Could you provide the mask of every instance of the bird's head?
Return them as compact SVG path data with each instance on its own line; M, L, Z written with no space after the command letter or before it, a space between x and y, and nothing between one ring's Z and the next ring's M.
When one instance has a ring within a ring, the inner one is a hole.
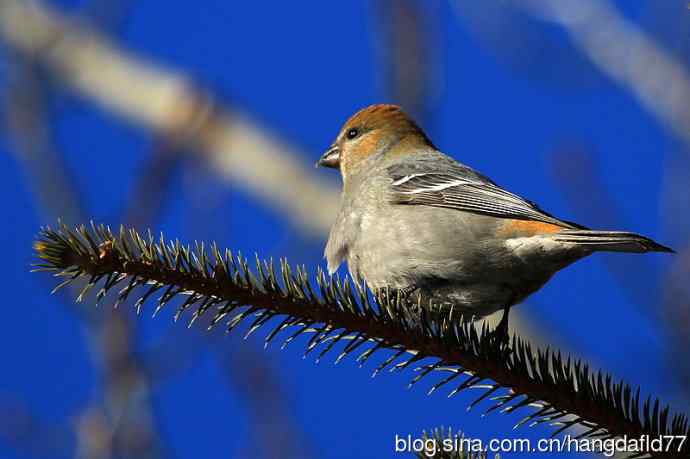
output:
M380 104L367 107L354 114L342 127L335 141L319 160L317 166L339 168L344 180L364 167L384 158L413 154L421 148L433 146L428 138L418 125L396 105Z

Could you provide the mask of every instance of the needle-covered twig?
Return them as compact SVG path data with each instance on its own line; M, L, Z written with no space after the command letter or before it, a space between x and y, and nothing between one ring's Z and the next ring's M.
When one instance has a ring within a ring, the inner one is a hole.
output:
M137 298L136 307L140 313L147 301L157 297L154 315L176 298L182 298L175 319L192 309L191 323L203 315L213 316L209 328L224 323L229 332L243 322L249 322L248 336L261 328L268 329L266 344L283 334L283 347L303 334L308 337L305 354L314 353L321 359L325 354L339 351L336 361L358 353L356 359L361 365L385 349L392 351L374 370L375 375L384 369L401 370L417 365L417 374L410 385L438 374L429 392L448 386L451 396L467 389L478 389L483 392L470 406L491 401L488 411L513 412L523 409L524 415L515 426L545 424L555 427L554 436L574 426L585 427L577 438L609 438L626 435L630 437L669 435L688 435L690 428L685 414L673 414L656 398L641 399L640 390L601 372L592 373L586 363L563 356L559 352L535 349L516 335L512 337L509 348L489 336L487 328L479 331L450 312L429 314L422 308L415 312L395 294L372 298L365 289L349 282L329 278L319 269L315 287L304 268L294 269L283 259L277 271L272 262L257 260L254 272L246 259L215 247L197 243L194 249L176 242L155 239L151 233L144 239L136 231L123 228L117 234L104 226L80 227L74 230L62 225L56 230L47 227L41 231L35 247L41 261L35 269L52 272L65 279L56 289L82 277L88 281L77 300L82 301L91 289L100 301L109 291L120 288L117 304L129 297ZM676 447L669 451L654 453L655 457L687 457L690 447L685 441L681 451Z
M416 452L417 458L422 459L500 459L500 455L490 456L487 452L483 450L483 446L472 439L467 438L463 433L458 431L454 432L451 428L445 429L442 427L434 429L430 432L423 432L422 440L423 450Z

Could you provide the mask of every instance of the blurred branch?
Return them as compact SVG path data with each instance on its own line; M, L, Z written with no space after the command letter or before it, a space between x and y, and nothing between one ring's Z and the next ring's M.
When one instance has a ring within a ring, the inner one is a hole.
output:
M690 75L683 65L661 47L637 25L628 20L608 0L583 0L573 1L551 0L530 0L514 2L540 18L557 23L564 28L575 45L603 72L617 82L630 90L640 102L645 107L686 142L690 144ZM680 10L677 14L687 14L687 10Z
M238 348L221 345L220 333L200 333L196 329L199 338L205 338L206 348L214 351L215 359L223 372L230 391L241 399L246 408L247 433L236 456L257 459L307 459L314 456L312 442L300 425L286 396L288 390L278 368L273 363L273 359L251 342ZM220 184L209 180L208 164L189 161L183 172L183 180L186 197L190 202L185 213L186 233L196 235L201 239L227 238L231 231L230 218L243 219L234 212L220 211L220 207L225 208L226 201L221 194L225 192ZM178 341L176 349L173 353L165 355L166 350L161 349L159 359L178 361L178 355L187 353L186 343ZM286 241L291 250L299 250L299 235ZM179 335L189 334L187 330ZM168 370L175 370L169 365Z
M174 145L169 144L163 140L159 140L155 144L150 154L145 159L139 170L127 200L128 206L124 213L124 220L135 227L146 226L149 222L156 221L163 210L163 203L167 202L166 197L169 192L176 172L187 156Z
M594 158L586 149L577 146L573 146L555 152L551 157L551 167L556 178L555 183L559 184L567 201L573 208L576 214L583 217L582 220L591 222L599 228L609 229L626 227L625 220L619 207L607 189L603 181L602 171L598 168ZM658 299L649 285L631 280L630 262L619 257L605 257L606 266L619 283L627 291L629 299L641 312L649 317L658 318L658 312L648 306L655 303ZM650 280L655 278L653 267L648 259L640 259L635 262L635 271L640 272L639 277ZM585 195L581 190L589 190Z
M133 0L89 0L80 10L80 15L84 17L88 18L89 22L93 24L102 32L111 33L117 30L125 21L128 13L131 9L133 5Z
M677 370L676 372L681 381L681 386L683 390L683 396L690 400L690 361L689 357L690 341L690 297L688 293L688 279L690 279L690 242L689 240L678 256L673 269L667 278L666 287L663 293L661 309L661 314L669 328L669 334L672 340L672 348L667 358Z
M439 5L411 0L377 0L376 12L382 35L372 42L379 45L380 58L376 61L382 63L386 89L394 101L404 107L418 119L428 122L443 89L441 52L437 42L431 16L438 13Z
M278 372L268 364L268 359L252 346L246 345L241 349L229 349L216 340L213 344L221 364L226 373L228 382L251 407L253 444L243 445L243 450L247 452L247 457L256 458L307 459L314 456L310 442L298 428L288 414L284 393L285 389L281 383L281 378Z
M560 88L576 88L591 87L606 81L598 70L566 40L553 40L548 26L537 23L533 15L525 11L524 2L511 0L485 2L451 1L453 10L480 47L488 49L497 62L505 65L512 75L538 82L545 87L556 85Z
M666 232L678 241L675 245L680 249L673 266L664 283L664 290L662 294L661 314L667 323L672 324L670 333L675 349L669 356L669 360L679 367L679 372L684 379L681 384L685 395L690 400L690 285L688 281L690 277L690 215L687 211L690 206L690 155L685 151L681 150L665 161L665 177L664 182L662 210Z
M322 235L329 229L339 204L339 194L334 186L308 173L298 153L242 115L220 108L209 95L195 88L184 75L165 70L126 53L86 26L72 21L41 3L16 0L3 0L0 4L0 35L12 49L33 57L77 92L119 115L159 134L203 151L224 177L245 187L311 234Z
M38 70L29 59L18 59L10 71L10 86L6 100L5 119L11 142L16 146L13 150L21 164L39 208L46 215L53 218L61 218L68 222L78 223L85 214L81 195L75 188L63 161L56 151L48 128L44 118L45 91Z
M306 459L313 456L311 442L299 428L291 416L285 398L285 388L277 371L269 363L267 358L251 345L246 345L239 349L229 348L221 344L216 334L202 333L195 327L183 330L175 327L154 346L143 354L150 378L154 384L170 378L185 371L197 361L202 352L209 348L215 351L215 357L226 376L226 381L231 388L248 406L252 442L243 443L242 448L252 459L263 458Z
M52 423L41 419L27 406L16 397L3 394L0 398L0 439L11 446L14 450L23 455L39 458L67 458L74 449L75 440L73 431L65 426L57 426Z
M77 456L86 459L121 457L163 458L162 447L149 405L148 382L141 367L134 356L130 326L124 314L114 313L109 321L103 321L91 308L78 308L70 301L68 309L76 314L86 327L90 354L97 369L105 373L103 397L92 400L78 416L75 425ZM11 69L13 73L12 86L8 92L6 112L9 133L16 146L13 150L21 160L25 174L42 211L48 215L64 215L68 221L80 221L86 213L83 208L82 193L78 193L63 161L53 144L45 107L49 98L47 82L31 58L14 59ZM21 437L6 437L13 447L21 447ZM55 454L41 454L47 458ZM148 191L153 191L150 181Z
M419 314L411 311L398 295L387 295L372 303L366 291L352 288L349 283L326 278L322 271L318 274L319 296L314 292L305 269L292 270L284 259L277 274L272 264L257 259L256 274L250 270L247 260L211 245L210 253L200 244L195 251L179 243L156 242L151 234L145 240L135 231L122 228L118 236L103 226L73 230L62 225L58 230L44 229L35 245L41 262L36 268L66 278L56 289L69 284L81 276L90 280L78 298L79 302L94 287L99 301L124 282L117 301L122 301L131 295L138 298L136 305L138 312L155 292L162 291L154 315L177 297L185 297L175 316L177 320L188 309L195 309L191 323L203 316L212 316L210 328L227 320L228 332L249 319L251 323L247 336L280 317L281 321L266 337L267 344L288 328L292 333L284 342L285 346L301 334L309 335L306 354L320 348L320 358L336 348L337 343L345 344L337 360L361 352L356 360L363 365L379 350L388 349L395 352L378 366L375 374L386 368L401 370L415 364L421 365L411 385L432 374L443 374L447 378L435 383L430 392L447 385L454 386L451 395L470 388L483 389L483 393L470 407L488 398L495 402L488 411L500 410L507 414L528 406L531 412L516 425L548 423L558 427L554 435L576 426L587 428L580 438L678 434L687 435L690 431L687 418L681 414L670 416L668 407L662 408L658 399L641 399L639 390L599 372L593 375L585 363L548 350L535 350L519 337L513 336L510 348L490 338L488 328L478 334L473 326L450 314L428 314L424 307ZM680 457L680 451L673 451L668 457Z
M682 243L673 268L663 281L661 307L649 308L650 304L659 303L659 298L654 294L659 292L649 288L649 283L636 282L631 277L631 270L628 263L618 258L606 258L606 266L628 295L630 301L643 314L653 319L671 340L669 352L667 358L675 369L673 375L680 380L683 395L687 400L690 380L690 363L687 356L690 345L690 307L686 280L690 277L690 239ZM624 219L617 204L607 191L594 159L586 150L579 148L571 148L557 153L553 156L552 167L567 199L578 214L587 216L597 222L599 226L606 228L622 227ZM640 260L636 265L637 277L651 281L656 277L651 263ZM590 190L586 196L581 193L583 189ZM598 196L590 200L587 196Z
M93 97L103 105L152 128L160 140L132 192L125 220L136 225L143 225L157 214L168 184L182 157L182 151L201 143L211 149L210 159L230 176L254 181L268 197L278 197L291 205L290 192L306 194L292 201L302 206L302 214L310 213L306 226L314 232L324 232L328 222L324 219L314 222L312 217L331 203L332 212L337 204L337 195L329 186L318 184L277 190L298 175L289 171L299 167L289 158L273 157L270 152L284 148L245 119L229 113L212 113L209 99L194 92L181 76L169 76L114 51L90 29L79 27L53 11L36 9L38 4L24 2L3 2L0 6L0 31L17 50L25 53L32 62L39 62L78 91ZM93 340L92 353L104 372L105 400L97 400L78 418L78 456L85 458L117 457L160 457L162 452L152 428L156 422L146 407L151 381L185 367L177 341L160 344L168 352L170 343L175 346L175 366L162 364L154 358L140 363L133 353L131 329L125 317L118 313L105 323L93 324L88 333ZM66 179L59 187L60 194L51 192L49 187L38 187L52 203L45 208L65 215L69 222L80 221L81 211L71 213L62 209L66 204L79 202L63 196L73 187ZM26 168L30 172L45 170L44 184L54 184L58 167L52 167L40 158ZM40 88L27 88L21 78L23 91L10 93L27 97L36 96ZM224 149L256 151L255 157L223 154ZM33 145L37 138L24 129L17 138ZM42 120L32 123L32 128L44 128L49 124ZM16 117L25 113L14 108L9 113ZM26 101L18 101L18 108L26 108ZM20 21L22 25L16 30L14 21Z
M104 393L102 400L96 399L82 416L79 423L81 458L98 458L102 450L107 452L106 458L131 457L153 459L167 457L164 443L158 431L152 403L151 382L146 368L136 354L133 326L124 313L117 311L110 316L100 328L90 331L97 346L93 347L98 354L103 374Z

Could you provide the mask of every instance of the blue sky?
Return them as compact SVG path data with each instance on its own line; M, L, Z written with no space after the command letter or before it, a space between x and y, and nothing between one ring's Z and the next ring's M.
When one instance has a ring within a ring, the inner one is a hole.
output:
M687 235L687 215L668 215L669 168L680 163L688 148L626 89L604 75L580 53L557 26L518 15L512 23L525 39L509 43L518 33L506 26L501 47L444 3L436 2L424 18L432 24L434 66L423 70L437 85L428 115L419 120L439 148L556 215L589 226L637 231L676 248ZM309 169L351 113L373 102L395 102L386 83L381 46L381 25L372 2L205 2L146 0L131 3L109 32L124 48L163 66L182 71L228 106L241 110L304 152L304 166ZM295 344L281 352L276 345L264 352L257 337L244 342L235 334L203 346L185 370L155 386L153 400L160 432L176 458L241 456L251 436L250 423L271 424L259 415L217 361L216 345L266 361L281 393L283 408L316 458L393 457L394 434L419 435L423 429L447 425L483 439L506 436L541 438L551 432L546 428L510 430L520 416L480 416L481 408L465 412L473 394L462 394L448 401L443 393L426 396L424 388L406 389L412 373L379 376L375 379L349 359L334 367L331 360L315 365L312 359L302 359L303 345ZM99 371L90 361L85 329L65 307L66 299L49 295L52 280L29 272L32 241L40 226L54 222L38 207L15 145L4 130L0 143L0 192L4 197L7 220L0 230L5 261L0 267L4 284L4 319L0 328L0 357L4 364L0 395L21 398L41 419L66 426L104 389ZM668 355L670 343L660 316L661 281L675 263L670 256L610 254L593 256L558 274L543 290L519 306L530 328L555 344L688 411L687 392L684 399ZM230 186L201 161L187 161L176 171L153 229L184 241L209 239L247 254L278 257L287 255L294 264L320 265L325 237L308 237L241 187ZM48 102L51 135L93 220L117 225L139 171L156 142L148 132L105 111L66 89L55 90ZM657 23L670 17L641 2L617 2L623 14L686 63L679 38ZM170 313L153 320L148 313L135 320L138 352L144 355L174 328ZM568 192L564 181L579 164L581 153L590 158L602 189L581 188ZM8 98L11 56L3 51L2 98ZM0 457L27 457L0 440ZM90 2L54 2L56 6L77 12ZM600 201L615 206L601 216L590 212ZM338 183L332 170L313 171ZM623 275L613 276L609 267L623 264ZM98 311L108 321L107 306Z

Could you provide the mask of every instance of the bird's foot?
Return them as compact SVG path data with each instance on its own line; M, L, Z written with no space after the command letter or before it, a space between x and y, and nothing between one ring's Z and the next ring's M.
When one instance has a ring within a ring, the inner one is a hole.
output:
M418 287L414 285L413 285L403 288L398 291L401 298L407 300L410 296Z
M414 285L398 289L378 289L375 293L375 295L385 300L390 300L394 301L399 300L404 303L408 302L410 296L418 287Z

